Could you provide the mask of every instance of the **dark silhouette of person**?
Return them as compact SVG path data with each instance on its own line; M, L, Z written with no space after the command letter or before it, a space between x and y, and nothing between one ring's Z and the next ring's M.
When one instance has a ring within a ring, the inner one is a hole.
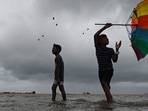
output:
M111 89L110 85L111 77L112 79L114 69L113 68L112 61L115 62L117 62L118 59L119 49L121 45L121 40L118 44L117 41L115 45L116 52L114 52L113 48L110 48L106 46L109 44L109 39L108 41L107 35L103 34L100 33L102 32L106 29L112 26L112 24L110 23L106 23L106 25L96 32L94 36L94 40L96 51L96 55L98 63L99 69L99 77L101 85L104 91L106 96L107 102L112 102L113 100L113 98L110 92L110 87Z
M66 95L64 87L64 63L62 58L60 54L60 53L62 49L62 47L61 46L57 44L53 44L52 52L55 56L55 70L54 74L55 76L54 81L52 87L52 101L55 101L56 97L56 90L58 85L59 87L59 88L62 94L63 100L64 101L66 101Z

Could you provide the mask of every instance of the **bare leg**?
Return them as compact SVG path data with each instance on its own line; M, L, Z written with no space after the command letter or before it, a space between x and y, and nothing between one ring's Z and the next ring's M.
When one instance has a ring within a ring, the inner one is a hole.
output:
M107 83L103 83L102 86L104 90L107 100L107 102L112 102L113 100L112 96L110 92L110 88Z
M52 101L55 101L56 95L56 91L57 85L55 84L53 84L52 89Z
M64 101L66 101L66 95L65 90L63 85L59 85L59 88L62 94L63 100Z

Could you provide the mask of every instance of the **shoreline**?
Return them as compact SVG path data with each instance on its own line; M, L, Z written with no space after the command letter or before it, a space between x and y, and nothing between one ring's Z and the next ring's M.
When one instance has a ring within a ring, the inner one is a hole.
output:
M46 94L42 93L34 93L36 94L30 93L0 93L0 96L5 95L11 96L14 95L19 95L17 96L22 95L26 96L24 95L29 96L40 96L38 95L47 96L49 95L50 96L53 95L49 93L49 94L44 93ZM145 94L111 94L114 96L148 96L148 93L143 93ZM88 96L90 95L95 96L101 96L99 95L104 96L104 94L65 94L68 96L75 95ZM59 93L57 93L57 95L62 95Z

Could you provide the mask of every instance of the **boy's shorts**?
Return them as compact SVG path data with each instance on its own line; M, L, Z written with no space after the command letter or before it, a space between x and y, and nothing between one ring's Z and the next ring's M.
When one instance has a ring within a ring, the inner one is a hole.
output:
M53 84L56 85L63 85L63 81L60 81L60 83L56 82L58 81L54 79L54 80Z
M109 69L111 70L99 71L99 77L101 84L106 83L107 83L110 89L110 82L113 75L113 69Z

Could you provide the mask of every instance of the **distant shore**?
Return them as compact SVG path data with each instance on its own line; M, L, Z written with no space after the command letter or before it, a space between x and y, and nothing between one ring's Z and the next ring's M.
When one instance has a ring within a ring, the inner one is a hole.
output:
M49 93L37 93L34 91L30 92L0 92L0 95L31 95L29 96L34 95L52 95ZM148 95L148 93L142 93L144 94L140 93L138 94L111 94L114 96L123 96L121 95L126 96L133 96L144 95ZM84 96L95 95L93 96L97 95L96 96L102 95L102 96L105 94L83 94L85 93L81 94L74 94L68 93L66 94L70 96L71 95L80 95ZM62 95L59 93L57 93L57 95Z
M36 91L32 91L30 92L0 92L0 94L36 94Z

